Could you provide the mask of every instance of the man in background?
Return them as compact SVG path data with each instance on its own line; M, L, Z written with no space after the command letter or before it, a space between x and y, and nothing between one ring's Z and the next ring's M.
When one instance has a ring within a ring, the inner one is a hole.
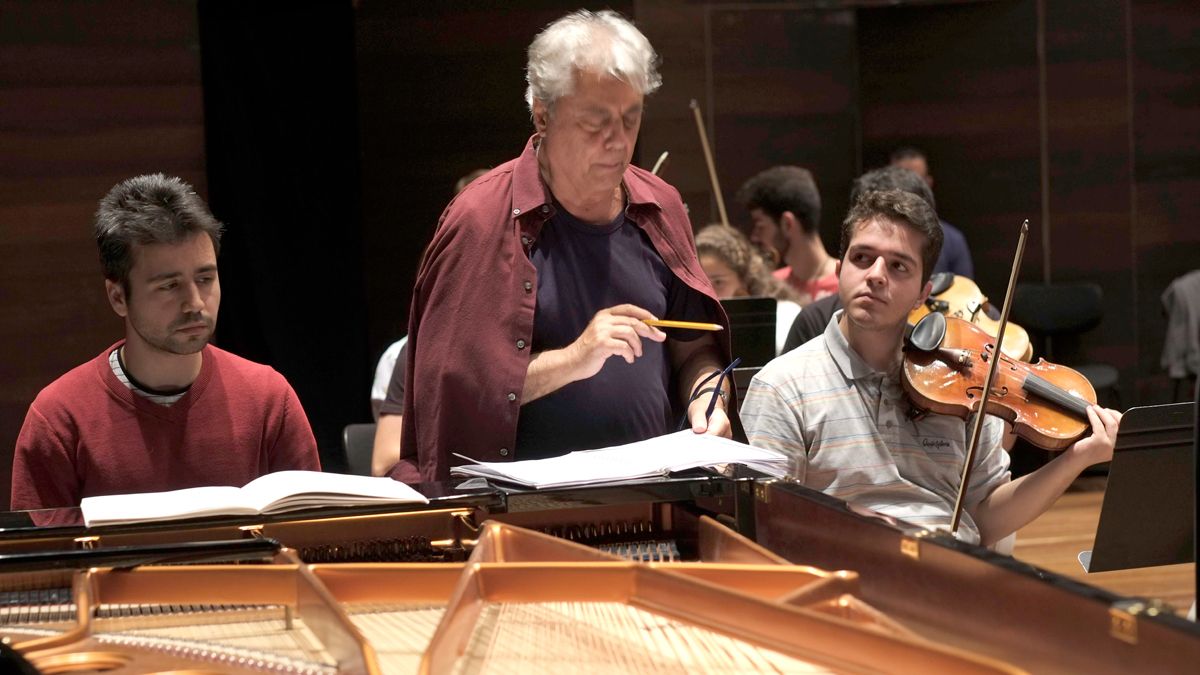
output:
M751 242L765 251L782 267L774 272L775 276L789 284L799 295L799 305L805 306L818 299L837 293L837 277L834 271L836 260L826 252L819 233L821 202L818 190L811 173L806 169L795 166L776 166L761 172L747 181L738 192L738 199L749 212L753 223L750 235Z
M974 273L972 257L965 237L959 229L939 218L944 234L944 243L940 256L932 271L934 273L947 272L974 279ZM929 203L936 209L932 191L934 184L934 179L929 169L927 158L922 151L911 147L902 147L893 152L890 158L891 165L909 170L917 174L925 182L929 189Z

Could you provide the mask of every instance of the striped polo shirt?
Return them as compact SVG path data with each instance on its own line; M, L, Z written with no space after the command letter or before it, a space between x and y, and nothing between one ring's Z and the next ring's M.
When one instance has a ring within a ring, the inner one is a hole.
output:
M909 419L910 406L899 382L899 361L886 373L874 371L850 346L838 325L843 311L838 311L820 336L768 363L752 381L740 413L751 445L784 452L793 458L791 474L803 485L841 499L929 529L949 527L973 421L935 414ZM1002 448L1003 422L989 415L984 424L958 533L959 538L977 544L980 535L970 512L993 490L1010 480L1008 453Z

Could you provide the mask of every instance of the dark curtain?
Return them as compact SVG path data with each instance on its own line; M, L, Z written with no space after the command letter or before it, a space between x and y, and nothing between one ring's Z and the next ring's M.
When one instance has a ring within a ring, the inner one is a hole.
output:
M368 394L371 369L367 349L358 180L358 139L355 82L354 12L350 2L238 2L203 0L198 2L203 78L208 182L212 211L227 226L219 261L223 294L216 344L243 357L273 366L289 380L304 405L315 434L325 470L345 471L340 431L347 423L369 420Z

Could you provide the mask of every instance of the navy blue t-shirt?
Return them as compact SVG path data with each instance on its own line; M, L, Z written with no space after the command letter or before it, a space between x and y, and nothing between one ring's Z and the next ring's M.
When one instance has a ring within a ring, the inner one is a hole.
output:
M564 348L576 340L599 310L626 303L640 306L660 318L712 322L705 298L678 279L658 255L646 234L623 212L608 225L593 225L577 220L556 203L557 213L544 225L530 256L538 275L532 349L534 353ZM608 358L596 376L573 383L521 407L519 414L515 460L558 456L574 450L598 448L650 438L673 430L672 400L676 397L666 343L642 340L643 356L630 365L620 355ZM669 331L669 337L678 340L696 339L698 332Z

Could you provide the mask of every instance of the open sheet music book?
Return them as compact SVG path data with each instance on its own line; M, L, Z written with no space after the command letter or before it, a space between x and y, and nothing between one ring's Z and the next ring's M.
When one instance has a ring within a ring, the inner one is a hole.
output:
M425 497L405 484L385 477L375 477L297 470L276 472L259 477L240 488L228 486L208 486L161 492L85 497L80 506L87 526L121 523L147 522L220 515L257 515L314 507L406 503L429 503Z
M778 477L786 475L789 459L783 454L714 436L694 434L690 429L625 445L592 450L578 451L554 458L495 463L477 462L451 468L451 474L458 476L482 477L532 488L573 487L663 476L675 471L728 464L741 464Z

